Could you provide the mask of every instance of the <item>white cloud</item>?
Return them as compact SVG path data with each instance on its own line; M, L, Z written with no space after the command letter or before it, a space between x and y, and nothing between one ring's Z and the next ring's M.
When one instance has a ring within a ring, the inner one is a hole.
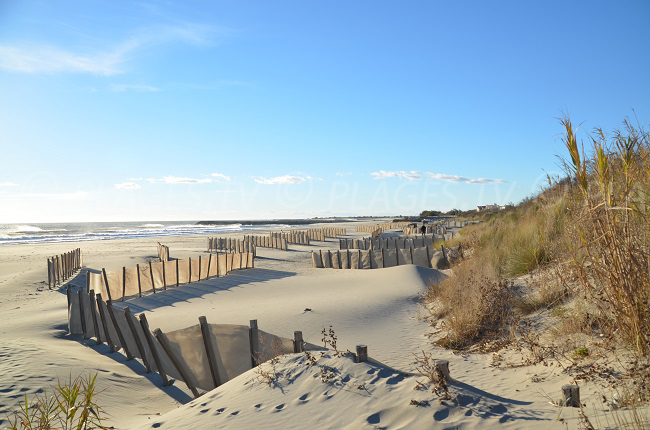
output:
M471 178L462 176L428 172L410 171L385 171L381 170L378 172L374 172L370 174L376 179L397 178L411 180L409 181L427 179L448 182L454 182L472 184L505 183L505 179L496 178Z
M212 173L211 176L217 178L217 179L221 179L226 181L230 181L231 179L230 177L220 173Z
M193 178L182 177L168 176L163 177L163 182L169 184L189 184L210 183L214 181L210 178L199 179Z
M110 76L125 73L125 67L139 51L157 46L174 42L181 42L196 45L208 45L216 28L188 23L182 25L172 26L153 26L142 29L134 36L111 47L87 52L74 52L56 47L44 45L20 45L0 44L0 68L11 72L35 74L40 73L80 73L104 76Z
M352 172L336 172L336 176L340 177L351 176L352 174Z
M254 177L255 182L262 184L272 185L279 184L300 184L313 179L312 177L308 176L302 176L284 175L270 178L258 177Z
M18 184L11 182L0 182L0 187L10 187L17 186Z
M114 184L114 187L117 189L132 190L141 188L141 185L138 184L134 182L123 182L125 183Z
M114 92L143 92L147 93L160 92L161 90L160 88L148 85L138 84L112 84L109 89Z
M419 180L423 179L421 173L416 171L407 172L405 171L385 171L381 170L378 172L374 172L370 174L376 179L395 178L407 179L411 181L414 180Z

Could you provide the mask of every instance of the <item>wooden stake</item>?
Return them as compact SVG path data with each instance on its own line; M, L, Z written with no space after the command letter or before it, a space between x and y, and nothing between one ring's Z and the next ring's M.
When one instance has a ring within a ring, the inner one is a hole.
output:
M136 326L134 322L134 318L128 306L123 310L130 331L134 339L139 353L147 372L147 373L151 373L151 368L148 362L146 355L146 351L142 342L139 336Z
M122 295L121 299L122 303L125 299L126 287L126 269L123 265L123 269L122 273L123 277L122 281Z
M139 297L143 297L142 296L141 277L139 264L136 264L137 277L138 285L138 293Z
M163 290L166 290L166 276L165 261L162 261L161 263L162 267L163 279Z
M134 358L129 349L127 344L123 333L117 322L113 306L112 301L108 301L106 304L108 311L110 317L113 324L122 348L126 354L127 360L128 362Z
M84 340L88 339L87 332L86 322L85 317L85 312L83 304L83 299L82 297L83 293L80 289L77 291L78 295L78 300L80 313L82 332L82 337Z
M86 290L89 294L90 290L90 271L87 271L86 274Z
M304 351L304 344L302 331L294 331L294 353L299 353Z
M153 290L154 295L156 292L155 283L153 273L152 263L149 264L149 265L151 281Z
M219 376L218 370L217 359L217 354L211 341L212 335L211 337L210 329L205 316L200 316L199 320L201 327L202 335L210 369L213 381L215 388L221 385L221 380Z
M101 340L97 313L96 304L96 300L94 290L90 290L88 293L89 297L89 303L93 322L96 341L96 345L100 345L102 343Z
M359 363L363 362L367 362L368 360L367 346L365 345L357 345L356 348L356 358L355 362Z
M154 330L154 334L162 347L181 376L185 383L191 391L195 397L199 397L198 390L194 386L191 380L184 367L172 349L169 341L163 332L159 328Z
M109 326L107 322L109 316L105 315L104 308L100 305L103 303L102 299L101 294L97 294L96 297L97 304L104 331L105 338L108 345L111 353L116 351L116 347L110 336Z
M580 399L579 386L575 385L563 385L562 388L562 397L560 401L560 406L571 407L580 407Z
M250 320L249 336L251 360L252 368L256 367L258 365L259 343L259 336L258 325L257 320Z
M110 287L107 280L107 275L105 269L106 268L102 268L102 272L106 290L108 296L108 300L111 301L112 299L110 289Z
M163 382L163 386L167 386L170 385L169 379L168 379L163 367L162 362L159 356L154 339L149 328L148 322L144 313L139 315L139 320L152 355L158 372Z
M175 260L176 262L175 266L176 270L176 287L180 286L179 285L179 260L177 259Z
M191 257L189 257L189 278L188 283L191 283L192 281L192 270Z

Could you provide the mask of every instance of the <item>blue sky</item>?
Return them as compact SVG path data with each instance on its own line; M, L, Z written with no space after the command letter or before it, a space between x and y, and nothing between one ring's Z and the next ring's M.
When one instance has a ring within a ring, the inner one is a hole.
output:
M321 216L414 214L426 209L472 208L478 204L515 202L537 190L546 173L558 172L556 154L563 154L557 118L566 112L587 131L598 126L612 130L634 111L644 125L650 116L649 41L650 1L521 2L249 1L116 2L112 1L5 1L0 2L0 222L34 222L291 218Z

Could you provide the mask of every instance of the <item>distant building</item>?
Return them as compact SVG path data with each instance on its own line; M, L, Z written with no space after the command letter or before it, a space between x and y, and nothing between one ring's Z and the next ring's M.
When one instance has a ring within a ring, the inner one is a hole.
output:
M477 212L492 211L496 211L501 210L506 208L506 206L502 206L498 205L495 203L496 204L484 205L478 205L477 208Z

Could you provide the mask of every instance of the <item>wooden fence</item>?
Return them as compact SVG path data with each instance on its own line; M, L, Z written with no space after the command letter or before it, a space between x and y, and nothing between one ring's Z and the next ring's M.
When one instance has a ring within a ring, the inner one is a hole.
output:
M246 235L243 240L247 242L252 242L255 246L260 247L272 248L284 250L288 250L288 246L286 239L276 237L266 236L254 236Z
M318 252L312 251L312 259L313 267L318 268L351 269L374 269L398 266L411 264L429 268L443 268L437 262L443 259L448 267L447 256L447 251L443 246L439 251L431 246L416 247L412 247L403 249L399 248L359 250L354 250Z
M255 244L251 241L244 239L244 240L232 238L220 238L216 237L212 238L208 237L208 252L218 251L222 251L234 253L242 253L251 252L256 255L256 248Z
M286 240L287 243L291 244L295 244L310 245L310 238L308 232L304 231L289 231L287 232L270 232L269 235L271 237L275 237L280 238Z
M359 249L363 250L374 249L400 249L415 248L425 246L433 246L436 241L445 239L445 237L435 235L425 236L408 237L392 237L374 238L352 239L339 239L340 250L351 249Z
M159 290L165 290L169 287L177 286L206 279L225 275L233 270L249 268L254 267L254 253L228 253L226 254L210 254L193 259L152 262L147 265L137 265L133 268L123 267L121 271L109 272L102 268L101 272L88 270L86 281L86 291L94 290L110 300L124 300L130 297L141 297L143 293L151 291L155 294Z
M314 228L308 229L309 239L317 241L326 241L326 238L336 238L341 235L347 235L347 228L325 227L322 228Z
M58 284L60 285L82 267L83 263L82 253L80 247L74 250L60 255L57 255L47 259L48 269L48 286L50 289L54 287Z
M401 222L395 222L379 224L371 225L366 225L356 226L355 229L356 232L364 232L371 233L376 230L379 229L385 230L401 228L411 223L403 221Z
M224 324L209 324L205 316L198 317L199 323L186 328L165 333L158 329L151 331L145 314L133 315L128 307L120 309L109 300L105 302L100 294L80 290L75 292L68 288L68 324L70 335L80 335L85 339L94 338L97 345L107 343L111 352L122 350L127 360L140 359L147 373L156 372L160 375L164 386L171 385L170 377L184 382L195 397L201 396L200 390L208 392L252 368L279 355L302 352L308 350L324 349L303 341L302 331L295 331L293 339L285 338L260 330L256 320L251 320L249 326Z

